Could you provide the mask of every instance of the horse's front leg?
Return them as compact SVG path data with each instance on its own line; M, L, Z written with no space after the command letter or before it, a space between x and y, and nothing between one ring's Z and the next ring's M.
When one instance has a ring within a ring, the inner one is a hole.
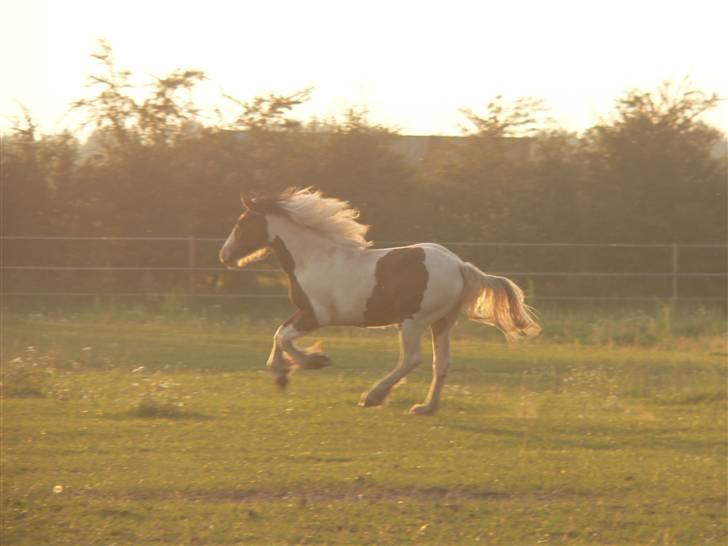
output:
M294 367L305 369L318 369L330 365L330 359L315 347L304 350L300 349L295 345L294 340L310 332L311 328L305 329L300 327L304 316L298 312L279 327L274 336L273 347L267 365L273 375L275 383L280 388L284 390L288 383L288 375Z
M274 382L281 390L285 390L288 383L288 376L291 368L290 364L286 359L282 347L278 340L279 331L283 328L283 324L275 333L272 350L267 362L267 366L273 376Z

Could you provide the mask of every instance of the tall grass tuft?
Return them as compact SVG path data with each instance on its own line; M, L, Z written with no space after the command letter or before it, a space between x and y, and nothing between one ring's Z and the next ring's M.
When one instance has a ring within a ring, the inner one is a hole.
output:
M132 410L131 415L140 418L163 418L172 419L184 417L184 413L179 405L169 401L156 399L148 395L142 398L138 403L136 407Z
M22 355L14 358L7 363L3 363L0 378L0 392L3 397L30 398L41 398L47 395L50 372L46 361L48 357L40 356L35 348L31 346L26 349Z
M178 384L170 381L153 381L148 379L143 381L141 386L142 390L136 403L129 412L130 416L139 418L152 419L175 419L204 418L203 415L185 410L185 398L191 398L183 396L177 389Z

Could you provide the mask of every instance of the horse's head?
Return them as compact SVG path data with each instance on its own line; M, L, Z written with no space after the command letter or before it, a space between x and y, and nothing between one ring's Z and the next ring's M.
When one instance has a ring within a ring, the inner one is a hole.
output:
M269 241L268 225L264 213L254 211L254 202L244 194L240 195L245 210L238 219L231 232L219 252L219 260L228 268L240 268L250 263L264 258L269 252Z

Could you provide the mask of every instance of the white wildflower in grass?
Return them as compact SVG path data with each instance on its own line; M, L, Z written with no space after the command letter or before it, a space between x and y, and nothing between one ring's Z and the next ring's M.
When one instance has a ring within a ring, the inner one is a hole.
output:
M64 491L64 487L61 485L55 485L53 488L53 493L55 494L59 494L63 492Z

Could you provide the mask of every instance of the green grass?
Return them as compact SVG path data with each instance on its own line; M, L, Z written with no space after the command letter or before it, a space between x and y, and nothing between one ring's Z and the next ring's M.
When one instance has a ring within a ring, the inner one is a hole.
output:
M392 367L398 351L393 331L324 330L317 337L335 363L328 369L296 373L286 394L276 392L264 368L275 323L195 315L172 316L135 311L114 313L38 314L2 313L2 544L537 544L724 544L728 541L726 351L714 316L693 334L674 316L668 332L654 330L654 338L590 337L576 326L585 322L625 326L617 315L543 316L548 329L540 342L511 347L483 330L464 325L453 344L454 360L439 415L429 418L406 415L407 408L424 398L430 378L428 365L414 372L382 408L357 408L358 395Z

